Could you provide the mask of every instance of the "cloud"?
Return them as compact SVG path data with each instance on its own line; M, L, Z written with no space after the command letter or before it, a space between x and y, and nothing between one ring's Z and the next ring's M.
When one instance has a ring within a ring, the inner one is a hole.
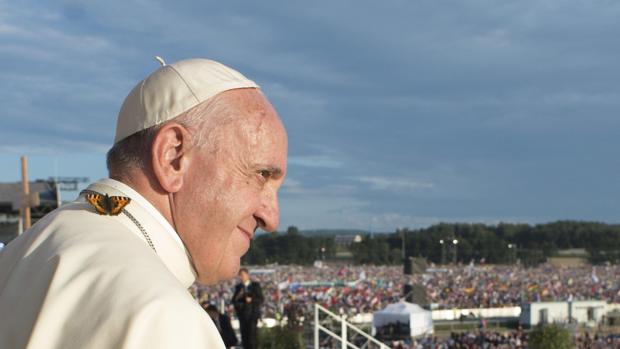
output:
M295 225L366 227L375 215L380 226L421 224L436 217L470 220L498 217L595 217L602 220L615 219L620 188L613 176L620 171L617 159L620 99L617 37L620 2L543 1L503 2L480 0L447 4L440 2L318 2L302 6L289 1L214 4L200 1L79 1L45 2L0 0L0 101L1 109L0 150L6 152L69 153L82 148L102 156L113 137L115 116L126 93L158 65L151 57L161 55L169 61L202 55L222 61L257 81L280 113L289 135L289 178L282 191L284 201L296 206L284 208Z
M121 51L127 54L133 50L122 50L108 38L100 34L89 34L69 29L59 10L1 4L4 13L0 17L0 61L3 67L0 71L0 78L4 82L0 88L0 103L8 120L2 120L7 127L0 129L0 143L7 151L29 149L31 153L45 153L47 148L57 151L100 151L109 147L114 125L114 118L127 87L129 80L113 62L116 54Z
M370 188L374 190L382 190L398 192L403 191L403 190L408 191L422 189L431 189L435 187L435 184L430 182L423 182L407 178L392 178L388 177L366 176L353 178L353 179L361 182L370 184Z
M490 225L496 225L500 223L517 223L530 222L541 223L546 221L535 217L496 217L474 216L420 216L413 214L406 214L395 212L386 212L370 215L359 211L358 213L347 216L347 220L352 223L362 220L370 221L368 227L375 232L392 232L399 228L408 228L413 229L424 228L441 223L459 223L463 222L478 223Z
M282 195L287 196L308 196L330 198L341 196L345 196L350 197L356 194L358 190L358 186L344 183L325 183L321 182L317 183L310 180L306 181L305 184L300 181L288 175L282 186L281 191Z
M314 168L338 168L342 167L342 162L337 159L332 157L328 155L302 155L298 156L290 156L288 159L288 164L293 165Z
M74 151L85 152L104 153L108 151L110 146L95 144L91 142L75 141L68 139L52 146L48 146L32 144L32 145L27 144L21 145L0 145L0 152L12 154L27 154L50 155L55 155L68 149L74 149Z
M305 195L283 196L280 201L281 223L279 229L283 229L288 226L294 225L304 229L339 228L363 228L367 225L365 221L350 222L345 218L349 215L353 214L369 204L366 201L345 195L337 195L314 193Z
M303 187L301 183L301 182L298 181L292 178L288 177L283 184L281 189L283 194L306 194L308 191L308 189Z

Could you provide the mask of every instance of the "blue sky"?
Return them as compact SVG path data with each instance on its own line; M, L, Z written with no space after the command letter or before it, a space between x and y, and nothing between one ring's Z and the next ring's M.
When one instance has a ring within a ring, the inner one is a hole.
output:
M137 82L159 66L152 56L160 55L169 62L192 57L208 57L232 66L259 83L277 108L290 134L289 176L281 193L282 229L294 224L301 228L352 228L389 231L401 226L418 227L440 222L545 222L560 219L582 219L617 223L620 210L620 158L616 155L620 144L620 45L620 2L608 0L570 1L561 0L513 1L496 0L440 1L226 1L26 1L0 0L0 181L16 181L19 177L19 155L29 154L31 179L55 176L87 176L94 180L106 176L104 156L113 138L116 115L124 97Z

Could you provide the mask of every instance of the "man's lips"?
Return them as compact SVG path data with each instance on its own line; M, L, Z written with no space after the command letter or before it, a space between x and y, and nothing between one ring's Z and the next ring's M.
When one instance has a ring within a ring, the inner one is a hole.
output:
M243 233L247 236L248 240L251 241L253 237L253 234L251 233L247 230L243 228L238 226L237 228Z

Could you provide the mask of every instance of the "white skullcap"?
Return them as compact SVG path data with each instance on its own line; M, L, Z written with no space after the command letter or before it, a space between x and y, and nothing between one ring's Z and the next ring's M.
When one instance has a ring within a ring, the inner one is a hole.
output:
M259 88L256 83L248 79L238 72L220 63L206 59L188 59L167 65L158 57L163 66L136 85L126 98L119 113L114 144L135 133L170 120L176 117L219 93L229 90L243 88Z

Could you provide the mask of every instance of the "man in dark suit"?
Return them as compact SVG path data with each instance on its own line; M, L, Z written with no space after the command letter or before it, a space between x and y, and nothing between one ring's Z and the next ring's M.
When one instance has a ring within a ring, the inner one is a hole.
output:
M226 348L230 348L236 346L238 342L236 335L232 327L231 322L229 318L226 314L220 313L215 305L206 302L201 304L207 313L211 318L216 326L221 336L223 341Z
M256 349L258 344L257 339L257 323L260 317L260 308L263 301L263 297L260 283L251 280L247 268L240 268L239 273L240 283L235 286L235 291L233 297L233 302L236 313L239 320L243 347L245 349Z

